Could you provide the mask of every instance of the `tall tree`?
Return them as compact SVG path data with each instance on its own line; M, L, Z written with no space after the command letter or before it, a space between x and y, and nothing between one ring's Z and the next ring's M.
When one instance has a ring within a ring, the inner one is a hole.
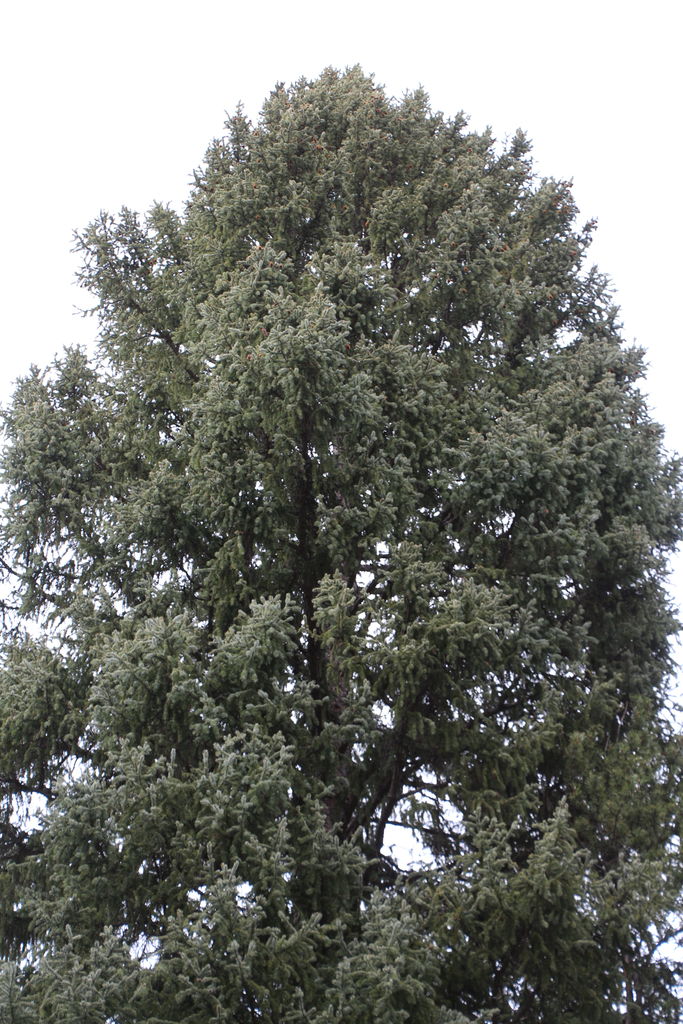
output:
M432 110L421 90L395 102L357 68L273 90L255 127L238 111L209 150L182 216L159 204L146 215L103 215L79 237L83 281L96 296L100 327L97 356L73 350L21 382L5 417L3 556L6 630L0 683L1 921L0 1020L91 1023L464 1024L477 1021L603 1024L678 1021L677 968L671 953L681 914L681 741L670 710L672 612L665 589L667 556L682 534L680 476L639 389L643 353L624 344L605 278L584 261L593 226L578 227L569 183L536 179L523 135L504 145Z

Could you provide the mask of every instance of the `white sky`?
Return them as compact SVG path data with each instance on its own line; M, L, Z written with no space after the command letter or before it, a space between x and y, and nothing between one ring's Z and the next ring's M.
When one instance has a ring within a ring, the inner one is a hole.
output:
M433 105L451 115L464 109L476 130L490 125L499 139L522 127L533 140L539 173L573 179L583 221L595 216L600 223L592 257L613 280L623 315L625 337L647 347L651 368L647 386L656 418L666 424L670 448L683 452L683 398L679 397L682 340L679 316L683 219L680 195L681 13L674 0L632 4L619 0L509 0L404 3L372 0L337 3L262 0L258 5L207 0L180 3L175 0L37 0L14 1L0 24L0 92L2 107L1 179L3 243L0 253L2 332L0 398L7 398L13 380L35 362L42 366L65 344L91 340L95 322L74 318L72 309L87 302L72 285L77 262L70 253L72 232L85 226L102 208L114 212L124 204L144 212L155 199L181 205L208 144L241 99L253 117L275 82L315 76L325 67L359 63L395 96L420 84L431 94ZM683 569L677 587L683 598Z

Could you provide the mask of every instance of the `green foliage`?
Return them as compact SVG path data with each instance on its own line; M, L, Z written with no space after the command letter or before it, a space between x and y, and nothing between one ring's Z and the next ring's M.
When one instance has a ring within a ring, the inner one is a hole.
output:
M100 345L94 358L73 350L21 382L5 415L4 508L0 531L6 625L0 678L0 940L6 961L0 980L0 1020L10 1022L420 1024L677 1022L680 1011L674 945L681 913L681 739L671 722L669 639L676 626L665 590L668 555L681 536L680 466L668 457L641 395L642 353L624 345L605 279L584 261L593 225L578 228L569 184L535 178L523 135L502 146L433 111L420 90L396 102L354 68L274 89L255 127L239 111L209 150L183 214L156 205L146 217L101 215L79 238L83 280L96 297Z

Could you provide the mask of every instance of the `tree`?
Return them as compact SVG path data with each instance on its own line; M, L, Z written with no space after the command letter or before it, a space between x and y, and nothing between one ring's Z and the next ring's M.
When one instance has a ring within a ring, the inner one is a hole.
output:
M672 612L665 588L668 555L682 534L680 475L639 389L643 353L624 344L606 280L584 260L594 224L579 229L569 183L536 179L523 135L504 145L432 110L421 90L395 102L357 68L273 90L255 127L238 111L209 150L182 216L159 204L146 217L101 215L78 239L84 281L96 298L100 329L97 355L71 350L21 381L5 417L3 553L6 631L0 689L2 947L1 1020L60 1022L396 1024L675 1022L680 1011L672 946L681 916L681 740L670 712Z

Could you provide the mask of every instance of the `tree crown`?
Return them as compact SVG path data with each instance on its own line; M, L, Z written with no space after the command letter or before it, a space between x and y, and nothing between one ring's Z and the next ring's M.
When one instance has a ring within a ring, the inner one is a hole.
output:
M357 68L273 90L255 126L239 110L209 149L183 214L157 204L146 217L103 214L78 237L83 281L96 296L100 331L96 356L73 350L21 382L5 417L3 560L12 587L0 687L1 884L7 901L0 929L7 958L0 1003L9 1020L355 1022L676 1021L675 966L661 951L680 912L681 741L666 715L674 620L665 588L667 556L681 536L680 466L668 456L639 390L643 353L624 344L606 280L585 258L594 224L578 227L570 183L536 178L523 134L502 145L433 110L420 89L395 102ZM416 861L409 870L393 845L398 830L409 837ZM45 805L39 820L21 811Z

